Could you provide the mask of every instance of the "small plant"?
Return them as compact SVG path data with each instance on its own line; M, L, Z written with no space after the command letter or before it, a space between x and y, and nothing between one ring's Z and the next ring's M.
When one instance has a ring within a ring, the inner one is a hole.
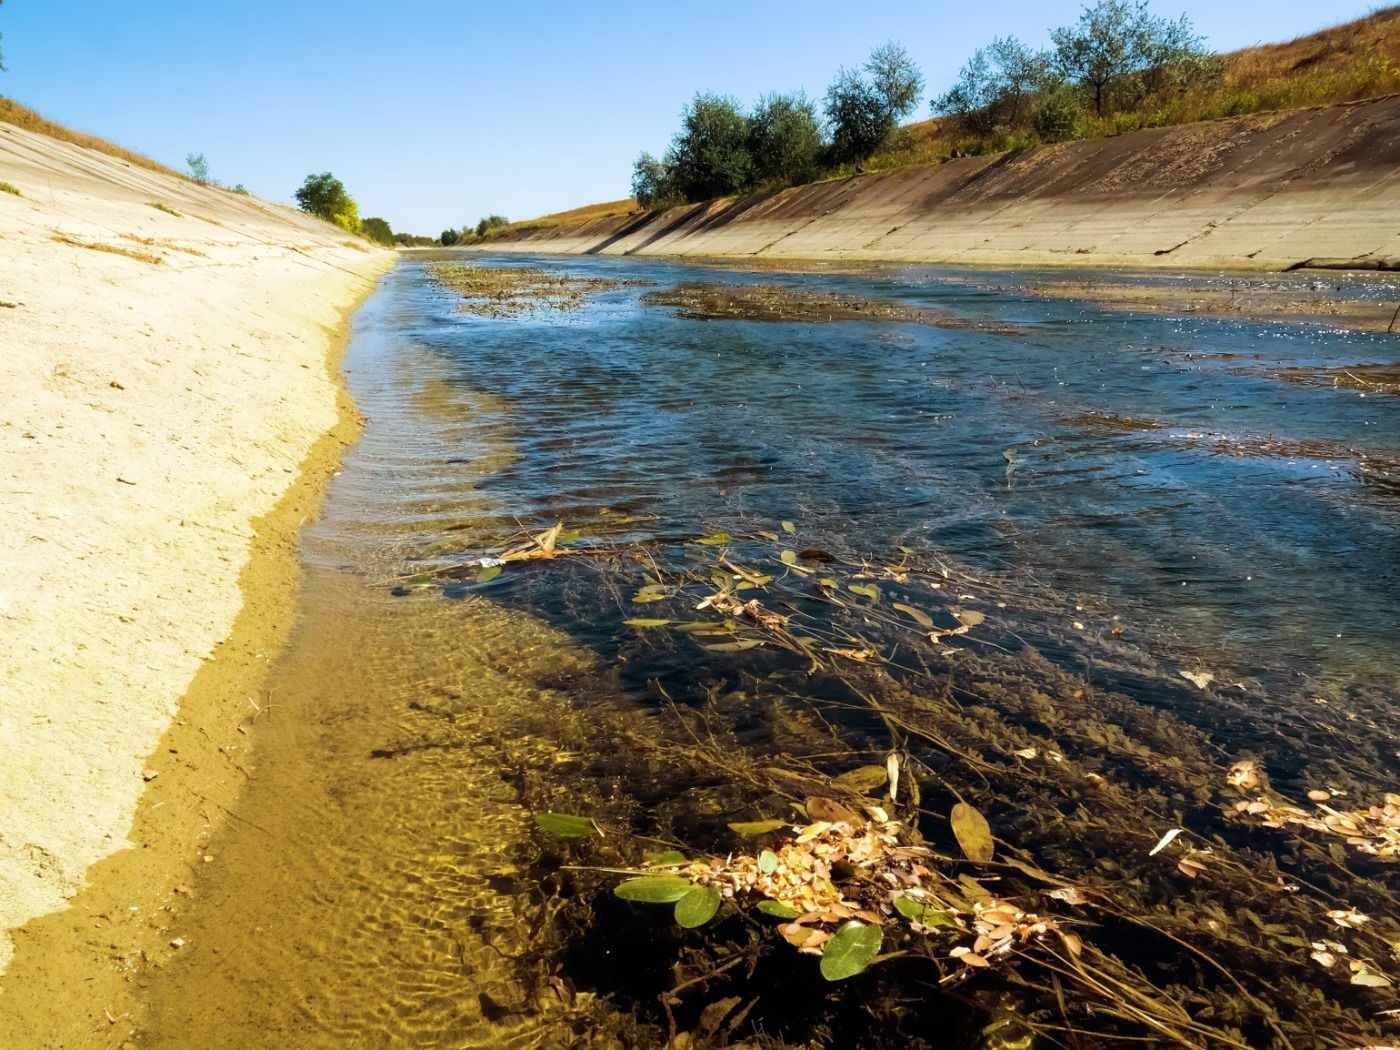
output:
M0 192L8 193L17 196L24 196L17 187L10 183L5 181L0 181Z
M147 201L147 205L157 210L176 217L181 217L181 213L157 201Z
M200 184L209 184L212 180L208 162L203 154L190 154L185 158L189 177Z

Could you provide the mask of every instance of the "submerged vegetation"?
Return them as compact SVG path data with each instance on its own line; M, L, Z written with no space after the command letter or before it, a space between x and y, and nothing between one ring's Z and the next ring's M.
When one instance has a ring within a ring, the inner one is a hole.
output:
M460 308L463 312L492 317L511 317L541 310L570 310L581 306L589 295L621 286L622 282L599 278L582 278L544 269L516 267L479 267L444 263L432 266L428 275L436 283L452 290L462 297Z
M1257 688L1169 653L1107 611L1065 607L1021 581L972 574L927 549L862 552L814 544L799 522L745 522L687 536L658 522L655 541L613 541L638 519L609 519L510 537L404 579L401 595L462 597L509 582L583 600L575 615L618 625L616 668L570 690L602 699L640 690L651 698L655 725L643 733L611 727L600 705L595 739L570 741L558 769L522 765L515 774L540 831L536 951L520 960L524 978L594 1026L642 1025L635 1045L1116 1046L1331 1048L1389 1045L1398 1028L1389 1000L1400 950L1389 868L1400 842L1400 797L1384 794L1385 761L1360 754L1315 756L1230 752L1221 742L1258 717ZM1308 716L1305 740L1364 721L1382 698L1359 693ZM1069 637L1091 640L1092 678L1057 661Z

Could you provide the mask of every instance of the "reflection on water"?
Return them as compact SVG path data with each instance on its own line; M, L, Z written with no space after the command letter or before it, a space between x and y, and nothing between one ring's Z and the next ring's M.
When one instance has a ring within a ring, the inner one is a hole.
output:
M1309 703L1394 690L1400 601L1399 405L1364 389L1284 382L1294 369L1396 361L1395 339L1273 324L1176 320L1094 311L924 267L865 268L859 275L743 273L623 259L581 259L559 264L580 275L664 286L690 281L775 284L958 315L987 327L940 327L873 320L818 324L683 319L630 285L600 294L578 311L501 319L466 315L407 260L361 313L348 359L353 394L371 422L305 541L307 573L295 641L277 666L269 710L257 726L259 769L198 890L186 952L153 989L148 1045L235 1047L563 1045L546 1006L524 1001L511 969L540 914L529 888L529 819L516 771L569 764L571 742L644 724L641 703L586 709L567 685L621 656L638 663L620 681L688 675L683 658L637 651L619 620L637 612L586 568L506 574L487 584L392 598L400 577L470 559L529 525L604 527L611 541L670 542L720 528L738 535L796 521L804 545L881 556L909 546L1014 586L1056 661L1091 680L1107 625L1167 670L1205 668L1274 703L1212 718L1208 705L1182 703L1176 714L1228 749L1272 736L1285 763L1305 760ZM1378 749L1399 729L1382 704L1368 712ZM1137 700L1176 704L1144 670Z

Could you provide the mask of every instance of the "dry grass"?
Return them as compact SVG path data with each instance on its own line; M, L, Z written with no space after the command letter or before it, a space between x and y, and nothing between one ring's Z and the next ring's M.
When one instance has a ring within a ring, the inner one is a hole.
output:
M0 122L11 124L21 128L109 155L136 166L163 174L181 177L179 173L143 156L102 138L67 128L50 120L11 99L0 96Z
M75 239L62 234L54 234L52 240L58 243L113 254L124 256L153 265L159 264L163 261L161 257L150 253L101 242L86 242Z
M17 196L24 196L19 189L11 183L4 181L0 181L0 192L8 193Z
M195 256L208 258L207 254L198 249L188 246L179 244L167 239L160 239L140 236L130 233L121 233L121 237L144 245L178 251Z
M162 203L155 201L147 201L147 205L157 210L176 217L181 217L181 213L170 207Z
M627 216L641 209L634 197L620 200L589 205L528 220L523 220L498 227L488 232L483 239L488 240L516 235L564 225L571 225Z

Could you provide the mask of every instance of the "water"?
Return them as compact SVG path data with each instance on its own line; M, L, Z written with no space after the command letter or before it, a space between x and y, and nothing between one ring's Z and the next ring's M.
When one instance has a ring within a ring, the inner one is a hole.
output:
M1378 793L1400 741L1395 640L1400 610L1400 402L1362 388L1286 381L1291 373L1397 362L1397 339L1300 324L1140 315L1029 295L1034 279L919 266L865 267L854 273L749 273L633 259L507 260L495 265L541 265L626 282L573 310L494 319L460 312L457 295L426 280L424 262L406 259L358 315L346 364L354 397L371 422L304 541L306 573L296 637L274 672L272 710L257 727L258 771L198 886L186 953L153 987L144 1045L249 1047L583 1045L607 1023L626 1033L628 1002L601 999L565 1007L519 978L547 916L529 814L547 800L567 809L569 783L617 797L642 790L589 754L655 735L658 688L693 703L706 679L743 663L621 625L658 607L627 600L638 580L576 558L394 596L406 575L457 567L521 534L559 521L582 530L581 544L649 544L660 564L697 556L693 538L725 529L745 558L757 533L794 523L793 545L894 560L902 547L939 559L997 615L996 643L974 657L978 681L1067 674L1168 719L1205 767L1245 748L1265 749L1282 782L1300 787L1320 744ZM778 285L945 311L996 330L869 321L787 323L685 320L641 297L684 281ZM741 718L756 756L797 746L754 707ZM999 717L1018 732L1047 723L1003 701ZM1014 650L1028 639L1051 664L1030 672ZM1180 677L1208 669L1217 684L1207 695Z

